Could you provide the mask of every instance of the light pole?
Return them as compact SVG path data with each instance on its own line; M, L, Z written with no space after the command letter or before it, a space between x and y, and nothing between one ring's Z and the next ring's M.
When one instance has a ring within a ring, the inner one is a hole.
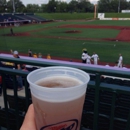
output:
M118 7L118 14L120 11L120 0L119 0Z
M13 13L15 13L15 2L16 1L12 0L13 8Z
M54 12L56 12L56 7L54 7Z
M94 7L94 19L96 19L97 9L97 4L95 4Z

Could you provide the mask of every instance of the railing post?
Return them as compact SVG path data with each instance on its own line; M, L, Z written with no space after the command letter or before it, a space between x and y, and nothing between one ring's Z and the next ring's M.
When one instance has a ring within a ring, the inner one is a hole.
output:
M108 130L113 130L114 118L115 107L116 97L116 91L113 91L112 100L111 109L110 122L110 129Z
M18 99L17 88L18 90L17 86L17 82L16 77L18 75L13 75L13 84L14 88L12 89L14 89L14 93L15 103L15 109L16 107L15 111L16 117L16 122L17 130L19 129L19 116L18 103Z
M99 102L99 94L100 86L99 88L100 84L100 74L96 74L95 88L95 97L94 110L94 119L93 126L93 130L97 130L98 128L98 116L99 112L98 114Z
M26 103L26 110L27 110L30 103L29 100L30 99L29 94L29 88L28 83L26 78L24 79L25 87L25 91Z
M6 74L2 73L2 83L3 95L4 103L6 114L6 122L7 130L9 130L9 119L8 110L7 97L7 93L6 88L7 90L6 86L5 81L6 83L5 79L5 75Z
M128 117L127 121L126 130L130 130L130 109L129 111Z

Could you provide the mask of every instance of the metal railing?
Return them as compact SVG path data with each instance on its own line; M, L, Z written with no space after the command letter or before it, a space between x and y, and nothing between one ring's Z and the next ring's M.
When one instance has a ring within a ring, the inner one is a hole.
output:
M130 86L129 84L127 85L123 83L117 83L117 84L113 82L113 79L109 78L110 82L104 81L104 79L101 75L113 76L117 77L130 79L130 71L116 70L86 66L77 66L73 64L66 64L58 62L59 63L44 61L45 62L40 61L21 59L10 58L6 57L1 57L0 55L0 61L16 62L16 63L32 65L45 67L50 66L67 66L81 69L86 72L90 74L91 79L88 85L83 111L81 126L84 128L91 130L129 130L130 128ZM2 76L2 83L4 102L4 108L1 108L5 110L6 122L5 127L8 129L12 128L18 130L20 127L24 117L24 115L19 109L19 98L17 90L16 81L16 75L21 75L23 78L25 89L25 113L30 103L30 99L31 99L30 93L29 86L27 82L26 77L28 73L20 70L15 70L7 68L1 67L0 68L0 73ZM14 110L10 109L9 104L7 93L6 79L6 75L10 75L13 80L13 89L14 95L15 108ZM15 116L15 127L11 127L10 114L10 110ZM3 125L0 119L0 126L2 126Z

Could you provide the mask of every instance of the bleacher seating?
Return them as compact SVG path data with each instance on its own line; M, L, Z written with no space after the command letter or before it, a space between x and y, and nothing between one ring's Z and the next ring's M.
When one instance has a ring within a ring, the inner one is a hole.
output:
M14 15L10 14L0 14L0 22L4 22L4 20L8 21L7 20L9 21L7 22L17 20L18 18ZM21 19L19 19L19 20L23 20Z
M21 13L22 14L18 13L13 14L13 12L11 15L11 13L7 14L0 14L0 22L3 26L5 22L7 24L13 23L20 22L21 22L25 23L24 22L26 23L27 21L28 23L36 21L34 22L42 22L51 21L49 20L48 20L39 16L37 16L33 14L29 13L31 14Z
M104 90L100 90L99 93L99 97L98 110L98 126L97 130L109 130L110 126L111 112L113 99L113 95L115 94L116 100L115 98L114 109L113 114L114 112L113 119L114 121L113 126L113 130L125 130L126 125L128 117L130 110L130 94L126 94L118 93L120 94L116 93L116 94L112 92ZM92 126L94 113L95 92L95 89L94 89L89 86L88 85L86 97L83 110L82 119L82 123L83 127L90 129L88 130L93 130L93 124ZM111 85L110 82L109 82L105 84ZM112 83L114 83L113 80ZM117 85L119 85L118 82ZM121 87L123 87L122 85Z
M98 126L97 130L109 130L110 123L110 119L109 118L111 117L107 116L103 115L104 114L99 114L98 121Z
M93 112L91 112L83 111L82 118L81 122L82 122L83 127L84 127L90 130L93 130Z
M113 130L125 130L126 128L127 120L125 120L115 119L114 122L114 126Z
M130 88L130 81L128 80L123 80L123 85L125 86L129 86Z
M16 121L17 123L17 119L15 113L12 111L8 111L8 114L5 109L0 109L0 127L4 127L7 128L7 124L6 123L8 119L8 130L16 130L18 127L19 129L23 121L24 117L21 115L19 115L18 119L19 117L19 126L17 126Z
M18 98L18 103L17 107L18 105L18 110L23 113L24 112L28 111L27 110L26 103L26 98L21 96L18 96L17 100ZM7 99L10 110L11 109L15 110L16 108L16 101L15 97L11 95L7 95ZM30 104L33 102L31 101L33 100L29 99Z
M35 15L35 19L36 18L42 21L45 20L47 19L45 19ZM32 17L32 16L31 15L31 17Z
M10 89L14 89L14 86L12 77L10 75L6 74L5 79L6 83L5 81L6 88Z
M19 18L25 19L23 20L28 19L32 21L41 22L46 21L46 19L44 18L42 18L33 14L20 14L22 15L17 14L15 15Z

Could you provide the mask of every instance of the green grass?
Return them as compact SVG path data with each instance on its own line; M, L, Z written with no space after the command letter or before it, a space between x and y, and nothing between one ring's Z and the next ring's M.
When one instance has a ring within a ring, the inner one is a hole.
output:
M60 36L58 37L62 36L71 37L90 38L109 38L111 34L111 38L115 38L119 32L119 30L109 29L93 29L87 28L83 29L77 28L52 28L51 30L47 30L43 31L45 30L41 31L41 30L38 32L33 32L32 34L38 35L49 36ZM67 31L75 31L73 30L80 31L80 33L67 33Z
M32 36L26 37L15 37L1 36L1 34L5 34L10 33L10 28L0 28L0 50L9 52L10 49L17 50L18 50L20 54L23 53L27 54L29 48L34 52L32 53L37 53L41 52L44 55L48 55L46 54L50 53L53 59L53 56L58 57L66 57L70 59L81 59L82 49L86 47L91 56L93 52L95 52L99 55L100 59L100 61L105 62L110 62L115 63L115 62L118 58L119 53L123 53L122 54L124 58L124 63L126 64L130 64L129 56L130 54L130 50L129 52L130 46L130 42L115 42L117 41L109 42L79 40L78 38L112 38L116 37L119 32L119 30L109 29L94 29L86 28L88 29L82 28L58 28L57 26L68 24L74 24L85 25L83 24L90 25L112 25L123 26L127 26L129 25L129 21L116 21L118 22L112 21L93 21L89 22L85 21L79 22L64 21L60 22L54 22L50 23L40 24L25 26L15 27L13 28L15 33L30 32ZM69 39L53 38L47 38L42 36L54 36L61 37L59 36L70 37L74 37L78 39L73 39L67 40ZM72 29L81 31L81 33L73 34L69 34L65 33L65 31L72 30L74 30ZM36 32L35 31L35 30L40 30ZM116 44L115 48L114 44Z
M75 20L80 19L78 20L82 19L85 20L89 19L93 19L94 17L94 13L78 13L74 12L76 13L36 13L36 15L38 15L44 18L48 19L63 20ZM130 17L129 13L105 13L105 17L108 18L129 18Z
M94 17L93 13L38 13L35 15L38 15L44 18L48 19L63 20L72 20L77 19L75 20L80 19L86 19L84 20L89 19L95 18Z

